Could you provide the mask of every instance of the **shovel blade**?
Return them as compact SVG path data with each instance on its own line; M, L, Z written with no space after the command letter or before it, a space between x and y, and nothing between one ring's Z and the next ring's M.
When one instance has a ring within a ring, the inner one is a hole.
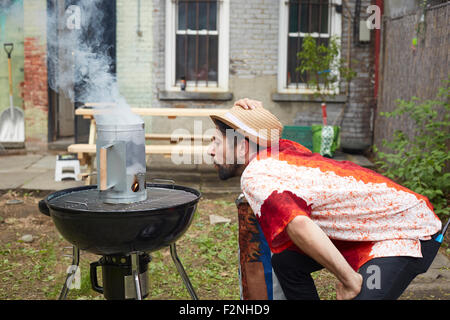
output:
M12 108L9 108L3 111L0 117L0 142L24 142L25 138L24 127L24 120L23 111L16 107Z

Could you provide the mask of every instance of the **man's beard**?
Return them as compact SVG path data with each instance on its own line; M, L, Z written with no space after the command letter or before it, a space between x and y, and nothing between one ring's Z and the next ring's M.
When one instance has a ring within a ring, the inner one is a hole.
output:
M237 164L224 165L220 165L216 164L218 168L218 170L219 178L222 180L226 180L232 177L238 176L237 175L238 171L241 165Z

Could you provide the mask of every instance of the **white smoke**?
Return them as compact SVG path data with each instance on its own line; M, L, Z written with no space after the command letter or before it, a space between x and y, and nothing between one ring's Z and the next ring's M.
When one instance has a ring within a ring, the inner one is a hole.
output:
M100 6L101 0L79 0L76 6L72 5L64 8L64 16L58 15L57 8L51 8L47 9L48 29L47 37L50 47L55 49L48 54L49 64L49 84L52 89L58 92L62 92L74 102L108 103L108 105L95 106L100 109L106 109L107 113L96 117L97 124L134 124L143 123L142 118L132 112L126 100L120 93L116 77L111 71L112 60L107 53L109 48L104 45L103 39L105 28L102 24L102 19L104 15Z

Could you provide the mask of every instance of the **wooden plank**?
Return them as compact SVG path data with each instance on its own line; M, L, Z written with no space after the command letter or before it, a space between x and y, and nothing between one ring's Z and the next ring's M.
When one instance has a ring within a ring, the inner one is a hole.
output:
M208 146L187 145L179 144L177 145L146 145L146 154L164 154L169 155L173 153L194 154L202 154L207 152Z
M96 145L94 144L73 144L68 146L68 152L73 153L78 153L79 157L81 153L95 153L96 151Z
M87 162L87 155L85 153L81 152L77 152L77 157L80 162L80 165L85 165Z
M102 103L101 102L97 103L85 103L85 106L90 107L101 107L112 106L116 106L116 103L106 102Z
M94 144L95 142L96 130L96 126L95 119L91 118L90 123L89 139L88 142L90 144Z
M179 140L196 140L211 141L213 137L212 135L201 135L181 134L165 134L151 133L147 133L149 134L145 134L145 138L149 140L174 140L178 141Z
M187 109L175 108L130 108L133 112L142 116L175 116L198 117L208 117L212 115L221 114L225 113L229 111L228 109L195 109L191 108Z
M216 109L208 108L204 109L184 108L131 108L131 111L138 115L145 116L163 116L178 117L176 116L185 117L208 117L212 115L219 114L223 114L229 111L226 109ZM108 110L93 109L89 108L84 108L82 107L75 110L75 114L79 116L83 116L85 118L91 118L97 114L107 114Z
M182 153L199 154L206 153L208 146L187 145L180 144L176 145L146 145L145 150L146 154L163 154ZM68 152L73 153L78 153L79 155L85 153L96 153L96 144L73 144L68 147Z

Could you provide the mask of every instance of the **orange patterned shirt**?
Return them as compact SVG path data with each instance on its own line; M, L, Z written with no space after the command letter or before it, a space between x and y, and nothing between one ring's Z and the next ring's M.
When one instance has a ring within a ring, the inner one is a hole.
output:
M286 249L298 250L287 235L285 228L292 219L298 215L307 215L325 232L352 267L356 270L369 260L376 257L401 256L422 257L421 252L420 240L426 240L441 229L441 222L435 214L432 206L427 198L412 191L375 172L348 161L337 161L323 157L292 141L281 139L278 145L259 153L249 164L243 173L241 179L242 190L256 216L272 252L278 253Z

